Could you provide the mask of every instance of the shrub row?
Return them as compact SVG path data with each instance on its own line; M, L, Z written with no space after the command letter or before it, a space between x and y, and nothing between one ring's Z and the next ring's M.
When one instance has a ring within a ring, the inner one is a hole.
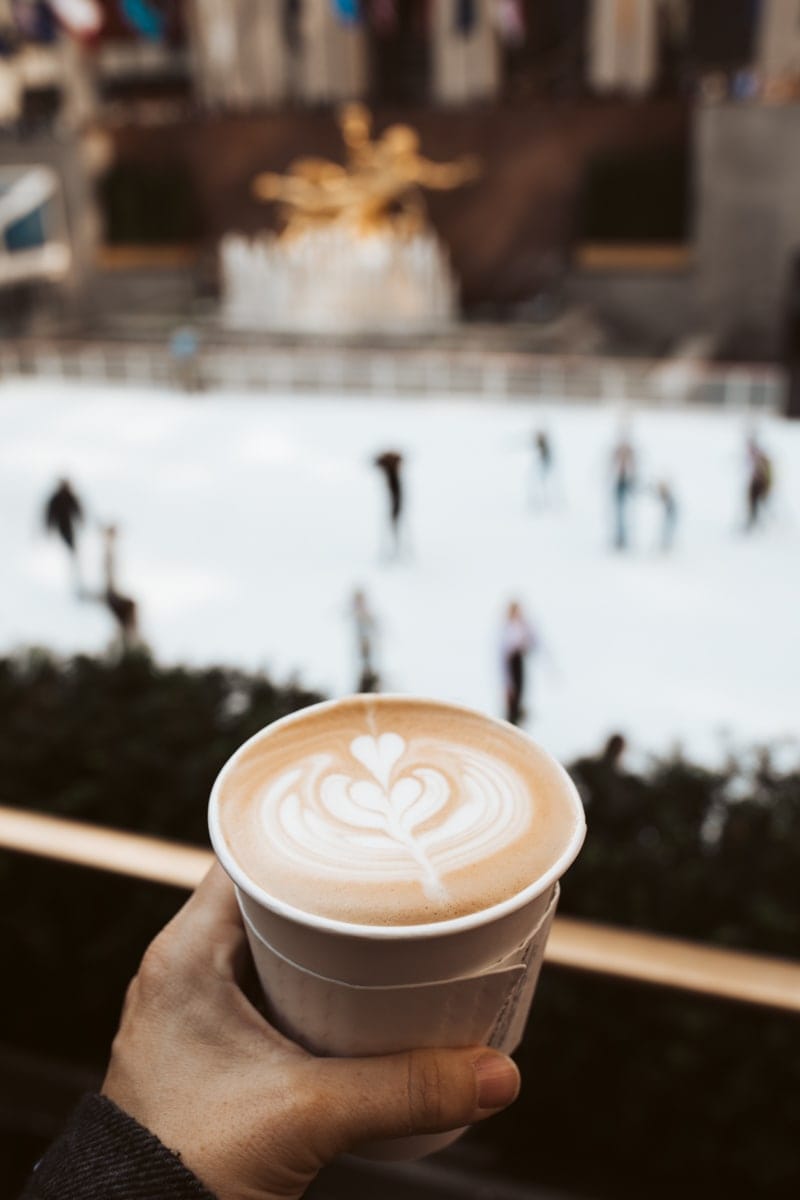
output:
M573 1186L596 1196L757 1196L775 1200L798 1195L797 1147L800 1141L800 1022L787 1016L551 970L545 971L521 1056L527 1085L522 1099L509 1113L472 1135L499 1170L533 1182ZM218 767L239 743L265 723L320 698L296 685L278 687L263 676L227 669L160 668L141 654L113 662L79 657L65 662L35 651L0 661L0 803L206 844L205 801ZM797 954L797 885L800 838L800 771L779 771L765 751L711 770L678 759L654 763L646 773L629 773L602 756L582 758L571 768L586 800L590 831L585 850L565 882L562 911L580 916L788 956ZM0 995L1 1040L70 1061L101 1066L113 1034L124 990L146 944L183 899L168 889L6 854L0 856L0 922L8 974Z

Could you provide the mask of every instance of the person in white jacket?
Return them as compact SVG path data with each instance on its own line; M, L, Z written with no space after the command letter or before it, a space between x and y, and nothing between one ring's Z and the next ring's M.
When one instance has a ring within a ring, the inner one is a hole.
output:
M527 657L537 648L538 640L533 628L525 616L519 602L514 601L509 604L501 636L501 654L506 703L506 718L511 724L518 725L525 715L523 705L525 685L525 665Z

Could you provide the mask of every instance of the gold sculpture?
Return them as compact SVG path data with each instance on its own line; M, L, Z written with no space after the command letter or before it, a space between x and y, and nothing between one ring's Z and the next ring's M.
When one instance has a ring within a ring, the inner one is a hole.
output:
M359 236L386 230L405 236L418 232L427 223L422 188L451 191L479 175L479 161L471 156L452 163L436 163L421 155L419 134L408 125L391 125L377 138L373 138L371 112L361 104L349 104L340 111L339 121L347 152L346 167L322 158L300 158L291 164L286 175L263 173L253 183L254 194L262 201L280 203L284 237L331 225L347 225Z

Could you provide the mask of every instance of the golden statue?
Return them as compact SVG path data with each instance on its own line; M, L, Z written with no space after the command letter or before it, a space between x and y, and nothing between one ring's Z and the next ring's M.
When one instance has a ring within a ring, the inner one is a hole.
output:
M372 116L362 104L349 104L340 111L339 121L347 152L346 167L322 158L300 158L291 164L287 174L263 173L254 180L253 192L261 200L280 203L286 237L324 226L347 225L360 235L386 230L406 236L422 229L427 221L422 189L451 190L479 176L479 161L471 156L452 163L436 163L421 155L419 134L408 125L391 125L377 138L372 137Z

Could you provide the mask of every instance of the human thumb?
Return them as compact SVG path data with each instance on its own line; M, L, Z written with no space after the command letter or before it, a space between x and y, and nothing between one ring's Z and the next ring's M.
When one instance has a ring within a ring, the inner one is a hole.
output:
M324 1060L321 1084L329 1099L325 1132L331 1137L330 1151L335 1154L366 1141L449 1131L481 1120L512 1104L519 1092L520 1078L516 1065L504 1055L484 1047L465 1049L425 1049L376 1058Z

